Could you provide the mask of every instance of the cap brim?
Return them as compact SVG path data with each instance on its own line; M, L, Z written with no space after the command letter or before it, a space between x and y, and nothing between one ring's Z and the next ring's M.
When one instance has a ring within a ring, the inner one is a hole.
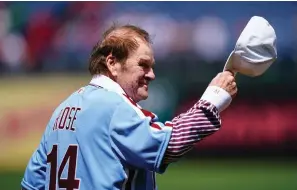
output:
M232 51L229 56L225 64L223 71L226 71L227 70L232 72L235 73L235 71L233 67L233 59L234 51Z

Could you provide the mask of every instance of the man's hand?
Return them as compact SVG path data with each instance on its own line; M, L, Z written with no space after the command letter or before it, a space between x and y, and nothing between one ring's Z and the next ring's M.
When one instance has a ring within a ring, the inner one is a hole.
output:
M237 93L237 86L235 81L235 77L233 73L229 71L224 71L222 72L217 74L217 76L210 82L209 86L216 86L221 88L228 92L233 99Z

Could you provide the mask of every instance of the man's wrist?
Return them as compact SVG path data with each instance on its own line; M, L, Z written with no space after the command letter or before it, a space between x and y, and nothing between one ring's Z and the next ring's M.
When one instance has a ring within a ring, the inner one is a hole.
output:
M209 102L215 106L219 111L220 112L227 108L231 102L232 100L232 98L228 92L221 88L216 86L208 86L201 98L201 100L205 100Z

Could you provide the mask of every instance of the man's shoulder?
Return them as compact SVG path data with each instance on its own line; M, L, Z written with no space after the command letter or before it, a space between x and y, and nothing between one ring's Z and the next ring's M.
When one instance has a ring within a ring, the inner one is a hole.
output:
M115 105L115 106L120 104L124 102L125 101L124 98L125 98L124 95L120 94L116 92L107 90L103 88L99 88L99 89L93 91L89 91L87 95L86 93L86 96L92 104L100 104L111 105L109 106Z
M80 89L72 94L73 99L72 97L67 101L69 104L69 101L77 102L77 98L81 95L80 99L81 97L82 102L81 102L83 107L87 107L91 110L101 108L106 109L111 111L120 107L127 110L136 111L138 112L141 109L139 105L133 101L130 97L124 94L110 90L104 88L98 87L94 88L93 86L85 86Z

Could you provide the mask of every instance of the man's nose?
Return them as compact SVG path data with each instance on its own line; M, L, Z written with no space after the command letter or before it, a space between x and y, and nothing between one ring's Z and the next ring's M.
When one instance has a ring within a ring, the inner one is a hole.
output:
M151 67L150 69L146 75L146 78L150 80L150 81L155 79L155 75L153 70Z

